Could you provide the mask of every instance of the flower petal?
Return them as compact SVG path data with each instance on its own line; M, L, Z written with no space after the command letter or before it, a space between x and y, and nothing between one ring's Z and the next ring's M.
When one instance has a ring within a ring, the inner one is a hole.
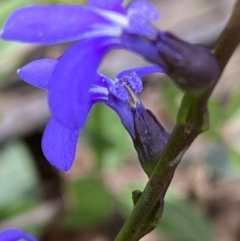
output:
M127 12L128 17L133 18L142 18L145 20L154 21L159 19L159 14L157 9L149 2L145 0L137 0L133 1L128 5Z
M21 79L26 82L37 87L47 89L48 87L49 81L52 75L54 69L58 61L53 59L40 59L42 60L37 60L30 63L26 65L17 71L18 74Z
M17 241L21 239L24 239L28 241L37 241L37 239L33 237L33 236L22 230L17 229L13 228L10 228L0 232L0 241Z
M122 3L123 5L123 0L88 0L88 4L89 6L93 6L99 8L101 8L114 11L119 12L123 12L123 10Z
M155 29L150 25L149 26L148 21L158 20L159 16L157 9L152 5L152 4L147 1L143 0L135 0L130 3L127 9L127 14L129 21L129 27L125 30L127 31L134 34L140 34L149 36L153 36L157 33Z
M66 172L67 171L71 168L75 155L77 142L79 135L80 131L72 130L66 128L60 124L52 118L51 118L48 123L45 129L42 140L42 149L44 154L46 158L52 165L61 170Z
M155 73L163 73L165 72L164 68L163 68L159 66L147 66L143 67L135 68L123 71L116 76L119 79L125 76L125 75L129 75L130 73L135 72L137 75L142 76L143 76Z
M22 8L16 11L9 17L4 26L1 37L6 40L13 40L30 43L50 44L54 44L69 41L77 40L86 31L90 29L90 25L96 23L100 24L109 23L108 21L87 7L74 5L45 5L35 5Z
M60 59L53 73L49 88L49 104L54 118L67 127L71 129L80 129L84 124L89 111L89 105L90 95L89 90L96 77L98 67L103 57L108 51L117 46L114 41L114 39L104 38L95 38L93 39L83 40L77 43L66 51Z
M128 34L124 32L123 33L119 39L119 44L124 48L130 51L136 52L137 53L144 57L151 62L152 62L161 66L163 63L163 62L159 53L159 49L160 47L152 41L150 41L146 38L142 38L142 37L138 35Z
M122 123L126 129L127 129L131 136L135 137L134 129L133 114L130 108L129 107L128 103L125 103L120 100L114 96L110 94L108 100L104 102L104 103L115 111L118 115L121 120Z
M129 19L129 26L125 31L132 34L137 34L146 36L151 37L155 37L157 35L157 31L143 19L135 16Z

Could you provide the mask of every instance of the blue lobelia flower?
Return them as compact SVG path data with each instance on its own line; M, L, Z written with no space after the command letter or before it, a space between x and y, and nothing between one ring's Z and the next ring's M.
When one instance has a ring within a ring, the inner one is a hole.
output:
M148 22L157 20L159 16L158 12L153 5L146 0L133 0L127 7L123 7L123 0L88 0L88 6L78 5L34 5L21 8L13 13L7 20L0 35L3 40L9 40L37 44L44 44L46 45L97 37L107 37L109 44L115 43L119 47L134 51L140 54L146 58L157 63L162 63L159 59L157 44L152 40L157 39L160 32ZM79 48L76 47L74 53L78 52ZM114 44L109 50L117 47ZM72 56L72 58L77 58L77 56ZM99 44L102 44L100 40Z
M33 236L22 230L13 228L9 228L2 231L0 231L0 241L18 241L23 239L27 241L37 241L37 239L33 237Z
M104 103L114 110L119 116L123 124L133 139L135 138L134 121L134 111L142 112L145 108L139 100L137 95L142 89L142 82L140 77L149 74L156 72L162 72L162 68L155 66L149 66L145 67L122 71L114 80L102 74L95 72L94 75L94 79L85 94L81 89L80 95L80 99L84 99L81 105L73 102L75 111L69 114L66 118L73 118L70 116L79 113L79 122L76 128L72 129L64 125L53 116L48 123L44 132L42 143L43 152L49 162L56 167L64 171L68 171L71 167L74 159L77 141L89 113L93 104L100 102ZM47 59L32 61L17 72L21 79L31 84L41 88L48 89L49 95L56 90L51 88L51 77L58 65L59 60ZM80 90L81 88L81 82L83 84L89 80L84 78L78 80ZM81 72L85 72L83 66L80 66ZM66 83L71 83L71 80L66 79ZM74 95L74 89L73 88L72 95ZM67 113L63 111L63 115ZM76 98L75 95L71 98ZM82 75L85 76L87 79L87 75Z
M88 110L86 107L88 91L94 80L98 66L105 55L111 50L117 48L124 48L138 53L157 64L162 64L158 51L159 47L153 41L159 34L147 21L158 19L158 13L154 7L148 2L144 0L136 0L129 4L126 8L122 7L122 0L88 0L89 6L73 5L55 5L51 6L35 5L22 8L13 13L6 22L1 35L1 39L40 44L54 44L69 41L80 40L68 49L61 57L55 67L48 85L49 93L49 100L50 108L55 119L68 128L78 130L82 124L83 116L87 116Z
M126 8L122 8L122 0L103 1L89 0L89 6L71 5L44 6L40 5L27 7L18 10L9 17L1 34L2 39L33 43L52 44L68 41L80 40L72 46L56 61L52 60L38 61L32 63L19 71L20 77L29 82L39 87L48 88L49 103L52 114L52 118L47 125L42 142L43 151L47 159L55 166L64 171L69 170L73 161L78 137L84 125L92 104L99 101L103 102L115 110L120 117L123 124L132 137L135 146L141 144L141 140L149 138L140 134L145 125L146 118L157 127L155 121L138 100L135 94L141 91L140 76L154 72L163 72L167 69L165 60L161 58L159 48L165 53L169 53L173 59L179 59L179 55L164 42L166 38L164 34L158 31L149 24L148 20L155 20L159 17L156 10L149 2L142 0L135 0ZM145 69L138 69L133 72L126 71L116 77L118 81L114 82L105 76L97 74L98 66L105 55L111 50L116 48L124 48L138 53L154 63L165 67L149 67ZM134 130L133 109L139 110L138 128ZM147 148L140 156L147 156L149 151ZM157 149L154 153L156 158L161 150ZM136 130L140 136L133 138ZM158 139L166 139L164 135ZM155 129L148 132L155 133Z
M22 8L13 13L6 22L0 37L5 40L14 40L24 42L46 44L52 44L75 40L83 39L72 46L62 55L52 73L49 88L55 90L49 92L49 103L54 117L65 126L72 129L78 129L81 124L81 116L88 112L86 101L87 92L94 79L96 71L103 57L111 50L115 48L125 48L139 53L150 60L154 60L156 63L160 62L157 46L149 40L158 36L157 31L147 22L150 20L155 20L159 17L156 10L149 2L142 0L135 0L126 8L122 7L122 0L103 0L99 1L95 0L88 0L89 6L71 5L56 5L50 6L36 5ZM76 106L81 106L81 112L77 111ZM87 79L87 81L78 82L81 79Z
M22 8L13 13L6 22L0 35L2 39L39 44L54 44L63 42L80 40L68 49L59 60L51 76L49 87L50 92L49 97L50 108L55 119L70 129L78 129L81 125L82 115L88 114L88 109L85 109L87 97L82 95L87 95L87 91L94 80L94 76L101 61L106 54L113 49L118 48L123 48L138 53L148 60L163 67L165 72L174 80L177 85L185 91L191 91L195 94L200 93L211 85L219 76L219 67L216 59L210 51L202 46L187 43L168 33L160 31L151 26L149 22L158 19L158 13L154 7L146 0L134 0L125 8L122 6L123 0L88 0L88 6L76 5L35 5ZM80 64L83 68L79 69ZM84 79L88 80L78 82ZM79 111L80 105L82 109Z

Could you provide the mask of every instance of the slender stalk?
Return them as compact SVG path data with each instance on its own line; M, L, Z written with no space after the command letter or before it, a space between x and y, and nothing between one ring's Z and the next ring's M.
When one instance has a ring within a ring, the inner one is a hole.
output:
M223 70L227 64L230 58L234 52L239 43L240 37L240 1L238 0L235 5L233 12L229 21L227 25L221 34L215 46L214 52L216 57L217 57L221 70Z
M185 119L191 118L195 118L189 122L189 121L185 124L177 124L174 129L169 141L165 149L162 154L162 156L148 182L130 217L126 222L119 234L115 240L118 241L128 240L129 241L135 241L139 240L139 233L143 227L153 208L158 202L164 198L164 190L166 185L168 185L171 180L174 173L175 169L184 153L198 134L202 131L202 126L205 126L204 115L200 106L200 102L196 101L189 102L189 112ZM192 97L188 96L183 99L184 105L188 98L192 100ZM180 116L183 110L185 112L185 108L180 108Z
M162 201L164 197L166 189L171 181L173 175L177 166L180 161L182 156L197 136L208 127L208 123L207 102L218 80L205 93L200 96L193 97L187 93L185 94L180 107L178 115L178 120L176 125L158 163L147 184L141 196L135 206L131 214L117 236L115 241L137 241L142 237L141 233L144 227L152 225L146 223L153 209L157 203ZM240 0L237 0L236 4L231 17L226 27L220 36L215 48L214 53L219 63L222 72L236 48L239 42L240 36Z

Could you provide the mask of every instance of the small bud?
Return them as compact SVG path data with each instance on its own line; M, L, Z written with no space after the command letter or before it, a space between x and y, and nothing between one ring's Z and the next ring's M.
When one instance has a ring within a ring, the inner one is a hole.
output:
M134 118L134 124L135 138L133 138L134 145L136 150L138 154L139 160L144 170L149 177L154 170L155 166L159 159L169 137L169 134L158 121L151 111L147 110L141 105L135 109Z
M220 71L218 62L214 55L206 47L199 45L195 44L191 44L184 41L169 33L160 33L157 42L159 52L163 62L162 64L166 69L168 74L174 81L179 87L185 91L196 93L201 92L206 89L210 87L218 79L220 75Z

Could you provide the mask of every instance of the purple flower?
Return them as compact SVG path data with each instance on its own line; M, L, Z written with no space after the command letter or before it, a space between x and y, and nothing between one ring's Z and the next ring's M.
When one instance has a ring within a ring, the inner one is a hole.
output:
M36 5L22 8L13 13L6 22L0 37L5 40L13 40L22 42L46 44L53 44L75 40L80 40L72 46L62 55L52 73L49 82L49 100L50 108L55 119L68 128L78 130L82 124L83 117L87 115L88 109L86 104L88 100L88 91L94 80L98 66L105 55L111 50L117 48L124 48L138 53L150 60L158 64L162 63L159 57L157 45L152 40L158 37L158 32L147 22L150 20L155 20L159 17L156 10L151 4L144 0L135 0L126 8L122 7L122 0L88 0L89 6L73 5L58 5L50 6Z
M120 37L124 32L149 36L154 37L157 33L148 23L148 21L157 20L159 16L157 10L148 1L142 0L134 0L129 6L125 8L122 5L124 0L88 0L88 6L74 5L45 5L35 5L21 8L12 14L6 22L2 36L3 39L42 44L53 44L77 40L84 38L100 36Z
M48 123L44 132L42 143L42 147L44 154L49 162L56 167L64 171L68 171L71 167L74 159L77 141L89 113L93 104L100 102L104 103L114 110L119 116L124 126L132 137L135 138L133 109L140 109L144 108L143 106L137 97L137 95L142 89L142 82L140 77L149 74L162 71L162 69L156 66L149 66L145 67L139 68L124 71L117 75L114 80L102 74L95 72L94 75L94 79L85 94L81 89L81 85L84 85L89 80L85 79L79 79L77 89L80 90L80 100L83 99L81 105L73 102L75 104L73 113L68 112L69 116L65 118L71 118L75 113L79 113L79 123L72 129L64 125L53 116ZM56 89L51 89L52 74L58 66L59 60L47 59L37 60L26 65L18 71L20 78L29 83L38 87L47 89L50 97L55 90ZM84 67L80 66L81 73L84 73ZM66 83L71 85L71 80L66 79ZM63 115L67 113L63 110ZM73 89L73 96L75 90Z
M124 0L88 0L88 6L78 5L34 5L21 8L13 13L6 22L0 35L3 40L10 40L28 43L39 44L55 44L70 41L74 41L88 38L103 37L107 37L109 44L116 43L108 51L114 48L119 47L134 51L142 55L146 58L152 61L158 62L159 58L156 47L153 43L152 40L157 38L158 32L155 28L150 25L149 21L153 21L158 19L159 15L157 11L152 4L145 0L138 0L132 1L125 9L122 5ZM75 51L81 51L77 47ZM70 56L76 59L78 56Z
M158 13L154 7L148 1L142 0L138 0L132 1L126 8L122 7L123 0L88 0L89 6L73 5L35 5L22 8L13 13L8 19L0 35L2 39L39 44L54 44L69 41L82 40L77 42L63 54L52 74L49 86L49 90L55 90L49 92L49 100L50 108L55 119L68 128L78 130L81 125L82 116L88 114L88 109L85 109L87 100L87 91L94 80L95 74L102 60L107 53L113 49L118 48L123 48L138 53L148 60L163 67L165 72L170 75L175 82L185 91L199 92L199 89L204 90L219 76L218 63L213 55L209 50L198 45L189 44L179 39L172 35L160 31L151 26L149 22L158 19ZM79 80L87 79L85 82ZM82 66L81 71L78 66ZM82 106L81 112L78 110Z
M23 239L27 241L37 241L37 239L33 237L33 236L22 230L17 229L13 228L11 228L1 231L0 232L0 241L18 241Z
M27 82L48 90L49 105L52 113L52 117L45 130L42 142L42 148L45 155L51 164L64 171L68 171L74 159L77 140L85 123L92 105L97 102L102 102L116 111L125 127L134 140L135 136L133 109L141 115L145 109L136 95L142 88L140 76L156 72L165 72L163 68L154 66L127 71L125 71L118 75L115 81L103 75L97 73L97 69L105 55L114 48L124 48L137 53L160 66L164 63L159 54L160 43L155 42L161 40L163 51L170 52L174 57L178 54L164 43L164 34L152 27L149 22L158 18L158 14L155 8L145 0L135 0L126 8L122 7L122 0L101 1L95 0L89 0L89 6L71 5L61 5L47 6L39 5L22 8L13 13L6 22L1 35L1 39L40 44L53 44L71 41L79 40L64 53L58 60L42 60L33 62L19 70L18 75Z

